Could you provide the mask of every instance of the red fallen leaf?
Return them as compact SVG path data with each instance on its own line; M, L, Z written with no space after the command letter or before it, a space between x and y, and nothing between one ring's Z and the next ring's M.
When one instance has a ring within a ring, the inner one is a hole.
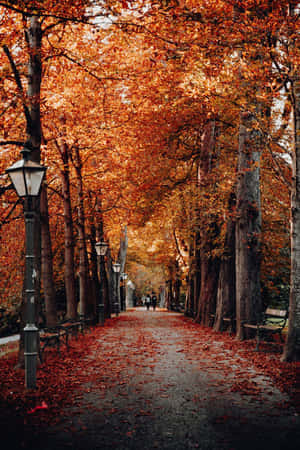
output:
M224 416L215 417L214 422L214 423L219 424L225 423L232 417L228 415L224 415Z
M141 416L151 416L152 414L152 413L147 411L141 410L136 414L135 415L136 417Z
M27 412L27 414L32 414L38 410L48 409L48 406L43 400L42 404L35 407Z

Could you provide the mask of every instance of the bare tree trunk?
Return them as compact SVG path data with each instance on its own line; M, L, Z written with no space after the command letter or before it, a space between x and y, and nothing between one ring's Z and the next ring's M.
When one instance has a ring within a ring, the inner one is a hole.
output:
M283 361L300 361L300 275L299 271L300 251L300 78L298 77L293 81L294 113L294 139L293 166L292 182L291 203L291 275L290 290L289 315L288 334L282 358Z
M230 317L234 321L236 308L235 295L235 222L231 219L227 219L227 228L226 235L225 250L221 260L217 296L217 301L214 328L215 331L222 331L223 317ZM229 207L230 212L232 213L234 200L232 197Z
M120 298L121 311L125 311L126 309L125 298L125 280L122 279L122 274L124 273L125 269L126 260L128 244L127 227L125 225L124 229L121 234L120 239L120 244L118 256L118 261L121 265L121 271L120 275L121 275L119 278L120 284L117 288L119 292Z
M78 241L79 263L79 275L80 297L79 299L80 303L80 315L87 318L88 316L95 317L96 310L95 299L91 299L89 287L90 282L89 277L89 267L87 254L85 226L85 218L83 196L82 166L82 161L80 155L79 150L76 146L74 149L73 158L74 165L77 177L77 221Z
M118 260L121 265L121 273L124 273L125 269L126 259L128 245L127 226L125 226L124 229L121 234L120 239L120 244L118 256Z
M166 306L168 310L172 310L173 305L174 301L173 292L173 286L172 277L171 279L172 274L170 272L169 274L169 278L166 284Z
M196 316L195 315L195 281L194 281L196 269L195 269L194 246L194 240L190 238L189 253L189 259L188 263L189 269L188 273L187 286L188 288L185 309L185 315L192 317ZM200 268L199 271L200 273Z
M197 299L197 314L195 320L205 326L208 326L211 322L211 314L215 313L218 277L219 273L219 259L209 255L215 246L214 242L216 237L219 232L215 218L213 215L204 217L200 209L200 219L199 223L200 233L198 247L200 244L201 285L199 297ZM206 125L202 134L199 161L198 176L199 194L203 188L208 190L215 187L211 176L215 158L216 136L215 121L211 120ZM211 229L210 233L207 233L207 228Z
M62 142L60 149L63 165L63 169L61 170L62 190L63 199L64 221L65 249L65 286L67 307L66 316L70 319L75 319L77 316L77 310L76 287L75 278L74 255L74 236L70 189L69 168L69 155L67 143Z
M106 275L107 273L107 287L108 297L110 305L110 312L113 313L115 312L115 300L116 302L115 295L115 286L114 281L115 283L115 278L112 266L112 259L111 255L110 248L108 248L107 255L107 265L106 263L107 270Z
M219 261L215 258L211 258L203 255L201 259L201 296L199 300L198 309L197 315L195 320L200 323L204 326L209 326L211 323L211 315L215 313L217 291L219 272Z
M239 140L238 168L236 222L236 305L237 339L244 339L244 333L243 322L254 323L258 320L261 310L260 269L260 244L261 222L260 191L260 140L253 125L254 117L249 113L245 113L241 120Z
M176 259L175 266L175 274L174 293L174 297L175 309L178 310L179 310L180 304L180 295L181 281L180 270L179 265L177 260Z
M198 313L198 306L199 308L198 301L200 296L201 288L201 260L200 241L201 243L200 231L196 231L194 237L194 242L193 249L194 247L193 268L193 280L194 284L193 289L193 317L196 317ZM199 219L199 224L200 222L200 217Z
M94 222L96 216L91 214L89 222L90 236L90 243L91 251L90 258L91 280L91 286L92 296L95 300L96 310L95 312L97 317L99 317L100 299L100 293L101 295L100 287L100 283L98 273L98 259L97 254L95 248L95 244L97 239L96 236L96 226ZM100 267L100 275L101 273L101 261L99 265Z
M42 246L41 250L42 264L42 282L45 301L46 319L46 326L55 326L57 322L56 296L53 275L53 260L49 220L48 205L47 190L45 186L44 186L41 193L41 236Z

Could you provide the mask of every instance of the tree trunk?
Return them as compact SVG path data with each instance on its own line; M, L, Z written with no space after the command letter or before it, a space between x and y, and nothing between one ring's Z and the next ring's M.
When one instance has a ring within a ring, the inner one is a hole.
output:
M124 229L121 234L120 241L120 245L119 249L118 260L121 265L121 273L124 273L125 269L126 259L128 245L127 226L125 226Z
M201 259L200 242L201 240L199 231L196 231L194 237L194 244L193 273L193 280L194 284L193 289L193 298L192 302L193 306L193 317L196 317L198 313L198 301L200 296L201 288Z
M235 222L231 219L227 219L227 226L225 246L225 250L221 260L217 296L217 301L214 328L215 331L222 331L223 319L224 317L228 317L235 319L236 302L235 299ZM232 197L229 207L231 213L233 209L233 199Z
M299 271L300 251L300 78L296 78L293 83L294 111L294 142L293 163L292 188L291 197L291 275L290 290L289 313L288 333L283 355L281 360L286 361L300 360L300 275Z
M53 275L53 260L49 220L47 190L45 186L44 186L41 193L41 203L40 207L41 215L41 234L42 240L41 254L42 260L42 284L45 301L46 321L46 326L55 326L57 322L56 296Z
M172 310L174 301L173 294L173 286L172 279L170 279L167 281L166 290L166 306L168 310Z
M64 277L65 275L66 306L66 316L70 319L75 319L77 315L76 282L75 281L74 252L74 236L70 189L69 168L69 158L68 147L66 143L62 142L60 148L63 165L63 169L61 170L62 190L63 200L64 220L65 254L65 270Z
M90 241L91 253L90 258L91 280L91 284L92 296L95 300L97 317L99 317L100 309L100 300L102 300L101 296L99 276L98 275L98 259L97 254L95 249L96 237L96 227L94 222L95 216L91 214L89 223L90 222L89 226L90 232ZM99 272L101 275L101 261L99 264L100 268Z
M194 240L190 238L189 253L189 260L188 264L189 268L187 280L187 294L185 308L185 315L192 317L196 316L195 315L195 281L194 282L195 275L195 271L194 248ZM200 268L199 271L200 273Z
M200 248L201 282L200 293L197 299L197 314L195 320L205 326L209 326L211 322L211 314L215 314L216 299L219 270L219 260L210 254L215 246L214 242L219 231L214 215L203 214L203 208L199 207L199 226L200 230L199 241L197 247ZM211 176L215 158L216 136L215 121L211 120L206 125L201 137L201 145L199 158L198 177L198 187L200 196L203 189L209 191L213 189L215 184L212 176Z
M175 309L178 310L179 310L180 306L180 295L181 281L180 270L179 265L177 260L176 259L175 266L175 274L174 293L174 297Z
M203 254L201 261L201 292L198 304L198 310L197 315L195 321L199 323L204 326L210 326L211 322L211 315L215 313L217 291L219 272L219 261L215 258L211 258Z
M120 239L120 244L118 256L118 261L121 265L121 271L120 273L121 277L119 278L121 282L121 284L118 288L120 292L120 296L121 310L124 311L126 310L125 299L124 291L125 285L125 280L122 279L122 274L124 273L125 269L127 251L128 245L127 226L125 226L124 229L121 234Z
M89 287L90 282L89 277L89 267L87 255L85 225L85 219L83 197L82 165L79 149L75 147L73 155L73 160L77 178L77 222L78 242L79 264L79 283L80 295L79 299L80 303L80 315L84 317L95 317L96 308L95 299L91 299Z
M109 303L110 303L110 311L111 313L115 312L114 309L114 304L115 300L114 295L115 291L114 290L114 275L112 267L112 261L110 248L108 248L106 260L106 264L107 272L106 271L108 285L107 287Z
M260 140L253 126L254 119L250 113L245 113L241 120L239 140L238 166L236 222L236 306L237 338L242 339L247 336L244 335L243 322L256 323L259 318L261 311L260 266L260 244L261 222L260 193Z

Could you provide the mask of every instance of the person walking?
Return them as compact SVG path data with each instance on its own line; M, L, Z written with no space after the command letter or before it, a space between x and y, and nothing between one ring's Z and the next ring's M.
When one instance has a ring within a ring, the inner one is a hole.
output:
M150 309L151 299L149 294L146 295L145 304L148 311Z
M157 298L155 294L153 293L151 300L152 308L153 306L153 311L155 311L157 303Z

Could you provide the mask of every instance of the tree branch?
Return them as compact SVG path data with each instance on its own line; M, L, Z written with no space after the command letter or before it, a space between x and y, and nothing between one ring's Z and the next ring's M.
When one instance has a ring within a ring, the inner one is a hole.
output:
M2 47L10 63L14 76L18 90L21 96L22 102L23 107L27 125L27 129L30 129L32 125L32 122L29 110L26 104L24 90L23 92L23 87L21 81L20 75L12 56L10 52L10 51L6 45L3 45Z
M20 141L8 140L10 141L0 141L0 146L13 145L19 146L22 147L26 144L25 143Z

